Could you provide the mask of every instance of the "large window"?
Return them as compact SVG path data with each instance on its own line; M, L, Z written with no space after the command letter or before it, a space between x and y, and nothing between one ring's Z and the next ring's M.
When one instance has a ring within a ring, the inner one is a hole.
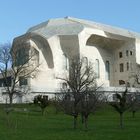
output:
M4 78L0 79L0 87L10 87L12 83L12 79L11 76L9 77L5 78L7 79Z
M39 51L34 48L32 50L32 54L31 55L33 55L33 58L34 61L37 66L39 65ZM32 57L32 56L31 56L31 57Z
M122 62L120 65L120 72L124 72L124 66Z
M128 63L127 61L126 66L127 71L129 71L129 61Z
M23 65L27 63L28 63L29 57L29 48L23 47L19 49L18 49L16 53L16 54L13 55L17 55L15 57L15 66L18 66Z
M123 56L122 52L119 52L119 58L122 58Z
M130 55L133 55L133 53L134 52L130 51Z
M129 51L127 49L126 51L126 56L130 55L129 54Z
M106 80L110 80L110 65L109 61L106 61L105 66L105 72L106 70L105 74L105 78Z
M98 79L100 76L100 67L99 60L97 58L95 61L95 72L97 76Z
M28 85L28 83L27 78L21 77L19 77L19 84L20 86L24 85Z
M66 55L67 54L63 54L63 68L64 70L68 70L69 68L69 61Z

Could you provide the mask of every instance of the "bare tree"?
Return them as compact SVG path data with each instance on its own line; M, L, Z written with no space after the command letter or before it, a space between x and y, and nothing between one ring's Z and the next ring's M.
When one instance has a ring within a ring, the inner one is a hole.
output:
M134 118L136 113L140 108L140 95L137 91L136 93L131 94L130 103L130 110L132 113L132 117Z
M70 60L69 73L69 77L63 78L59 78L61 77L57 78L60 79L65 83L65 87L62 87L62 94L58 97L64 112L69 115L73 116L74 120L74 128L78 127L77 126L77 120L79 113L82 116L85 124L85 127L87 127L87 120L88 116L91 112L95 106L96 103L98 103L94 100L97 100L95 92L98 88L97 87L96 80L97 78L96 73L95 73L91 64L84 60L84 58L83 58L80 60L77 58Z
M49 104L48 96L44 95L37 95L39 96L35 96L34 99L34 104L39 106L40 107L42 111L42 115L44 115L44 112L46 108Z
M98 92L97 90L99 87L98 88L91 91L87 91L84 93L82 93L82 97L80 101L80 110L82 121L82 122L85 126L85 130L87 130L88 126L88 118L91 113L95 113L95 112L105 101L105 96L103 92Z
M22 85L26 85L28 83L26 83L28 78L34 78L38 71L39 64L38 63L36 57L36 50L30 47L25 45L13 48L11 48L11 44L9 43L5 44L1 44L0 49L0 74L1 78L3 81L3 86L5 89L5 93L8 94L9 98L9 102L11 106L12 104L14 95L18 95L22 91L21 88Z
M132 94L131 95L130 106L130 110L132 113L132 117L134 118L135 117L135 113L140 109L140 94L139 90L140 86L140 66L138 63L137 66L136 73L135 74L131 74L133 75L129 78L132 78L134 82L132 86L134 87L136 91Z
M128 89L126 88L124 92L120 93L116 93L115 96L116 94L116 99L118 99L114 102L110 102L110 105L119 113L120 117L120 127L123 128L123 116L126 110L128 110L130 107L129 101L127 99L127 95Z

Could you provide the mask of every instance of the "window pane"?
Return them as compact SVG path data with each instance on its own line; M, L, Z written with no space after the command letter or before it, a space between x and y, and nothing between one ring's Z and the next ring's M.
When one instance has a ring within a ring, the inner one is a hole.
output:
M34 48L33 52L34 50L34 54L33 54L35 59L35 63L38 67L39 63L39 51Z
M5 78L7 79L4 78L0 79L0 87L10 87L12 83L12 79L11 76L9 77Z
M63 54L63 69L68 70L69 68L69 61L66 55L67 54Z
M129 52L130 51L126 50L126 56L128 56Z
M28 85L27 79L23 77L19 77L19 84L20 86L24 85Z
M127 61L126 68L127 66L127 72L129 69L129 63Z
M99 64L99 60L97 58L95 61L95 72L97 76L98 79L100 76L100 71Z
M105 79L108 80L110 79L110 66L109 61L106 61L105 68L106 72L105 75Z
M125 83L125 81L123 80L119 80L119 85L124 85Z
M28 63L29 57L29 48L27 48L23 47L23 48L18 49L16 53L15 67L16 66L18 66L23 65L27 63Z
M122 52L119 52L119 58L122 58L123 57Z
M123 72L124 71L124 67L122 62L120 65L120 72Z

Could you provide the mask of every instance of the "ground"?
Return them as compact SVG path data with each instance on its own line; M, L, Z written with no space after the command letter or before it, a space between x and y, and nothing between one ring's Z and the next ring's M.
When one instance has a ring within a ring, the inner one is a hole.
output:
M72 117L65 115L61 113L56 114L55 110L53 107L49 107L47 111L46 112L45 116L42 116L40 111L39 108L28 105L24 105L16 106L16 108L27 108L30 112L26 112L26 109L20 109L25 111L21 111L18 109L17 110L9 114L11 115L6 115L3 108L3 105L0 106L0 139L3 140L113 140L139 140L140 136L140 112L137 113L135 118L132 118L132 114L129 112L125 113L125 118L124 122L125 124L124 129L121 130L119 127L119 115L109 107L103 108L94 114L91 115L89 119L89 127L88 131L85 131L83 126L82 126L80 118L79 119L78 125L79 123L77 130L73 130L73 124Z

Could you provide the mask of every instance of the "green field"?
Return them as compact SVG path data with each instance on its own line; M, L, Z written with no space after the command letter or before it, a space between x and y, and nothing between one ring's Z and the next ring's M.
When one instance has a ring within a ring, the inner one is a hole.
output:
M6 115L4 111L3 106L0 107L0 140L139 140L140 138L140 112L137 112L136 117L132 119L132 116L130 112L125 113L124 124L125 124L124 129L120 129L119 124L119 115L115 112L109 107L103 108L101 109L93 115L92 114L89 118L89 122L88 131L84 131L84 126L82 126L80 118L79 117L78 127L75 131L73 128L73 121L71 116L63 115L65 114L61 113L56 114L54 109L52 108L54 107L49 107L47 111L46 112L45 116L42 116L40 111L39 108L27 105L21 105L18 107L16 105L16 108L26 108L25 107L30 111L28 112L23 112L18 110L11 113L9 114L11 115Z

